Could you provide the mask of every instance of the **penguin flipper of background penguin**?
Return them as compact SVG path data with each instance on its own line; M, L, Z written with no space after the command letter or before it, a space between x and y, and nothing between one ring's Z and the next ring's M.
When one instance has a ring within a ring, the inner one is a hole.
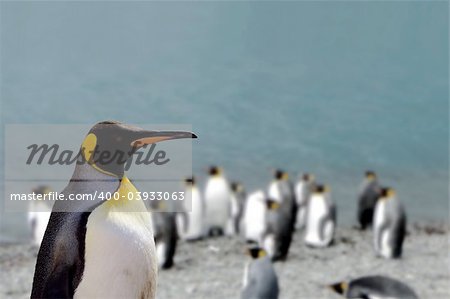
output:
M406 225L407 221L406 216L405 214L402 214L401 218L398 223L397 227L393 231L391 236L393 245L393 258L400 258L402 254L402 252L403 242L407 232L406 231Z
M56 201L39 251L34 274L31 298L72 298L82 278L82 274L84 269L84 258L85 244L78 240L85 240L86 227L90 213L100 202L88 203L92 207L86 208L87 212L62 212L65 211L75 211L74 205L79 203L71 201ZM71 181L69 184L61 193L66 197L70 194L80 193L94 196L95 190L89 190L88 185L77 181ZM109 192L117 190L120 184L118 180L110 180L97 185L99 192Z

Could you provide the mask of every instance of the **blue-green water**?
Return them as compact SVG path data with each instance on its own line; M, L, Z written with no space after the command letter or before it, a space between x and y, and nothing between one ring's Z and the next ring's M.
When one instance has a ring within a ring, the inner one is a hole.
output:
M448 4L444 2L345 2L169 2L141 2L1 3L1 75L2 123L94 123L108 118L131 123L191 123L199 138L194 147L194 172L204 177L202 170L210 163L223 165L229 176L244 181L250 190L265 186L274 167L281 167L295 173L306 170L316 173L319 180L329 183L340 208L340 221L352 224L356 190L364 170L373 169L379 172L382 181L397 188L399 195L406 205L412 220L448 219L449 106L448 101Z

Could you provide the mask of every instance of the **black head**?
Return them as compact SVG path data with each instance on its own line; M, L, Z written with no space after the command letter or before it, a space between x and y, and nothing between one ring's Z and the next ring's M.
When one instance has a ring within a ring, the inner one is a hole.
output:
M264 249L261 248L257 246L254 246L247 248L247 253L252 259L256 259L261 258L267 255Z
M93 126L85 138L81 147L82 156L88 163L99 171L107 174L121 178L124 174L124 165L135 152L146 145L168 140L186 138L197 138L197 136L191 132L171 131L150 131L113 121L104 121Z
M333 290L335 292L344 296L348 288L348 284L344 282L340 282L329 286L331 290Z
M311 174L307 173L305 173L305 175L304 173L302 177L303 181L309 182L308 181L312 180L313 176Z
M393 188L389 187L385 187L381 188L380 194L380 198L387 198L391 197L395 195L395 190Z
M214 166L210 166L209 171L209 175L211 176L215 176L220 175L221 171L219 167L212 165Z
M369 179L375 179L376 177L376 173L374 171L368 170L365 173L365 177Z
M279 209L280 205L278 202L272 199L266 199L265 204L266 202L266 208L269 210L275 210Z
M319 194L325 193L329 191L329 187L325 185L321 184L317 184L314 189L315 194L316 193L320 193Z
M274 178L277 180L287 180L288 178L288 173L280 169L276 169L274 172Z
M242 185L238 182L232 182L231 185L231 190L234 192L238 192L242 190Z

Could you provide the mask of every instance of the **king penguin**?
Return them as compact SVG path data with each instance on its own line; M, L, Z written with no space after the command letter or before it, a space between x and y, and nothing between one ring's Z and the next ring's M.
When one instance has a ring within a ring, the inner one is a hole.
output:
M374 217L374 246L376 254L385 258L400 258L402 254L402 249L403 243L406 233L406 215L403 206L396 196L395 191L391 188L382 188L380 197L376 203Z
M272 261L276 261L285 260L287 257L292 238L292 233L291 224L281 209L281 204L275 200L267 199L266 202L266 206L267 210L266 215L266 230L264 236L263 244L264 248L268 253Z
M279 289L277 276L270 259L268 257L264 249L255 246L248 249L248 254L251 258L251 261L245 266L243 281L243 288L241 294L241 299L277 299L279 294Z
M187 132L161 131L149 131L116 122L106 121L94 125L83 141L72 178L62 193L66 199L84 197L92 200L62 200L56 201L38 254L30 298L155 298L157 282L157 265L150 213L148 213L144 203L138 199L138 191L125 175L125 164L138 149L148 144L180 138L197 138L194 134ZM101 194L117 195L117 199L109 198L101 198Z
M231 219L230 215L231 209L231 192L229 184L223 173L222 169L216 166L211 166L209 170L209 177L206 184L205 191L206 216L207 220L206 221L208 229L208 235L212 236L219 235L230 234L231 226Z
M241 222L245 203L246 193L244 188L242 184L234 181L231 185L232 194L231 195L231 206L232 228L232 233L235 235L239 235L241 226Z
M172 267L174 263L174 258L176 251L178 236L176 222L176 214L170 207L171 202L161 201L152 202L153 209L151 214L154 236L158 264L161 269L168 269Z
M246 201L244 211L243 224L244 236L247 243L254 243L259 244L262 248L263 244L263 239L266 229L266 202L265 204L266 196L262 190L258 190L249 194Z
M365 276L346 282L340 282L329 286L332 290L346 298L376 299L380 298L393 299L418 299L418 297L415 293L409 286L398 280L383 276Z
M181 238L187 241L194 241L202 239L204 237L205 229L204 223L205 213L205 204L199 190L197 186L196 180L193 176L189 178L185 179L185 198L186 198L184 202L187 206L184 207L184 212L178 214L177 222L181 224L178 225Z
M27 218L31 233L32 244L38 248L39 247L44 236L45 231L50 217L51 211L51 206L50 201L46 200L38 201L31 201L28 209ZM51 192L51 188L47 186L39 186L31 191L34 193L41 195L49 194Z
M360 192L358 198L358 219L360 226L362 230L366 229L368 226L372 225L374 209L377 201L380 194L380 187L378 183L377 175L372 171L366 171L364 180L360 188Z
M306 221L306 214L309 201L312 192L315 187L315 179L313 175L306 173L301 176L295 187L295 195L297 206L297 214L295 226L296 229L303 229L305 225Z
M308 246L315 247L327 247L333 242L336 223L336 209L330 195L329 187L324 185L318 184L315 189L310 199L308 207L306 226L305 242Z

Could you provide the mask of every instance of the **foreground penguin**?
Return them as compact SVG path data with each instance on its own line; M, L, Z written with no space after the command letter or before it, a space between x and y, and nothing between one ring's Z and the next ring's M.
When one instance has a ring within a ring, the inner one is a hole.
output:
M287 257L292 237L291 223L287 220L284 214L281 209L281 204L276 201L267 198L266 203L267 210L266 215L266 224L267 226L264 238L263 245L269 256L273 261L285 260Z
M374 209L379 196L380 196L380 188L376 174L372 171L366 171L364 180L361 187L360 193L358 197L358 215L357 215L361 230L365 230L368 226L372 225Z
M403 243L406 233L406 215L403 206L396 196L395 191L391 188L383 188L379 198L375 207L374 222L374 247L377 255L387 258L400 258L402 254L402 249Z
M168 269L172 267L174 263L174 258L176 250L178 238L176 220L176 213L170 210L168 202L158 201L155 206L157 207L151 212L153 228L158 264L161 269Z
M233 182L231 185L231 192L232 190L231 199L231 204L232 230L232 234L237 235L240 233L241 223L243 213L244 209L246 193L244 188L241 183Z
M298 182L295 187L295 195L297 206L297 215L295 225L295 229L301 229L305 227L306 221L306 216L308 203L312 192L315 187L315 179L313 175L307 173L302 175L301 179Z
M377 299L418 299L418 297L410 287L399 281L388 277L380 276L366 276L347 282L342 282L331 285L330 288L335 292L346 298Z
M243 287L241 294L241 299L277 299L279 294L278 280L272 264L270 260L266 255L264 249L255 246L248 249L248 253L252 260L247 264L244 272Z
M309 203L308 208L306 226L305 242L308 246L317 247L325 247L330 245L333 241L336 222L336 209L330 195L330 191L328 187L320 184L316 186Z
M188 206L184 207L184 212L178 214L177 220L179 229L180 236L187 241L194 241L199 240L203 238L205 229L204 225L205 209L205 204L198 189L195 178L192 177L185 180L185 202Z
M108 122L97 123L89 132L83 142L74 172L69 183L62 193L65 197L81 195L91 195L94 200L76 201L65 200L55 202L49 222L37 259L32 289L31 298L155 298L157 279L157 264L150 216L142 200L138 200L138 191L124 174L124 164L140 147L162 141L181 138L197 138L193 133L166 131L167 132L149 131L116 122ZM117 200L98 197L101 194L117 194ZM118 159L105 159L105 155Z
M229 184L222 171L219 167L213 166L209 168L209 177L205 189L206 219L208 230L208 235L212 236L217 235L222 235L226 233L230 233L231 223L230 219L231 199L231 192Z
M30 201L29 206L27 216L28 224L30 228L32 244L37 247L39 247L43 238L50 217L51 211L51 204L54 203L47 200ZM32 190L35 194L43 195L48 194L52 191L48 186L40 186Z

